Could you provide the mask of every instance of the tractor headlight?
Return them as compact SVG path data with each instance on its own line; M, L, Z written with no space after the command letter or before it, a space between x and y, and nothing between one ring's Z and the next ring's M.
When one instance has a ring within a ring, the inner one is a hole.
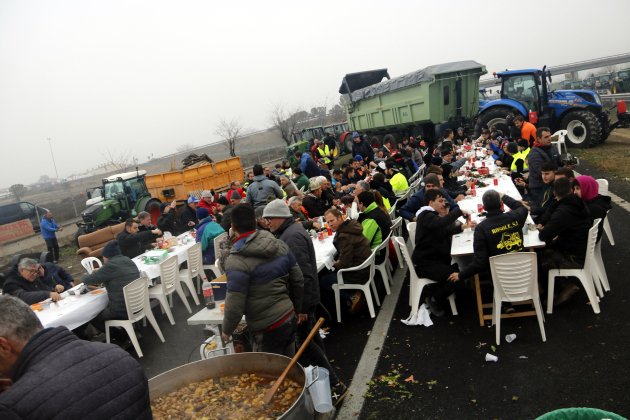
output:
M599 95L600 94L594 93L593 98L594 96L594 101L599 105L601 106L602 104L601 99Z

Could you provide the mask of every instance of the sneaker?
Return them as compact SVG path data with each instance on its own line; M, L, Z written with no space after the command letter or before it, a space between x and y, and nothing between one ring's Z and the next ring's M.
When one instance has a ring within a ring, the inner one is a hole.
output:
M358 291L354 293L350 299L350 306L348 311L351 315L352 314L356 313L361 309L363 301L364 301L362 292L358 292Z
M332 401L334 406L337 407L347 394L348 390L347 386L341 382L338 383L332 387Z
M425 303L429 308L431 313L437 317L441 317L445 315L445 312L438 306L437 302L434 297L428 297L425 299Z

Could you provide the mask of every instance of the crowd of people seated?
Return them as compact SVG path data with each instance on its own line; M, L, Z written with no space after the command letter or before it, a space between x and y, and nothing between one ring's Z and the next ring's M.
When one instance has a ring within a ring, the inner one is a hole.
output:
M505 233L521 238L511 252L522 250L523 229L529 214L547 246L539 252L540 269L582 267L584 262L588 232L595 218L604 219L611 207L610 198L599 194L597 182L590 176L577 176L561 159L547 127L535 129L519 120L525 137L512 139L497 130L483 130L478 138L469 138L462 128L445 130L441 138L430 141L410 136L398 140L388 134L378 143L356 132L347 137L352 141L352 158L339 166L337 143L315 139L311 152L297 152L295 168L284 162L272 168L256 164L243 183L232 182L226 192L203 191L198 197L191 195L179 212L175 202L162 204L156 226L152 226L150 214L144 212L126 222L116 241L105 247L106 266L83 279L86 283L106 283L113 303L95 323L121 315L120 290L139 275L131 259L150 249L165 231L175 235L196 228L196 241L201 243L204 264L217 264L227 273L227 292L223 332L227 340L244 314L249 324L252 348L293 356L296 343L303 341L321 313L335 313L333 286L337 281L337 270L359 266L391 235L392 219L398 215L416 226L412 259L419 275L438 282L422 298L435 316L442 316L445 299L460 288L475 274L489 272L488 258L508 251L500 245ZM467 178L465 150L481 147L512 180L522 197L518 199L489 190L482 197L487 217L477 225L458 204L474 192L474 184ZM72 286L74 280L53 264L45 265L26 259L17 264L5 286L5 291L31 304L49 298L57 301L60 292ZM474 227L474 256L466 267L452 263L450 254L452 235ZM343 397L346 390L327 359L323 342L319 339L310 344L303 363L329 367L333 394ZM319 231L334 232L335 256L331 266L318 272L313 243ZM349 313L360 312L366 297L360 292L341 291L342 307ZM578 286L566 278L555 303L566 301L578 290ZM345 275L344 282L365 283L367 274L366 269ZM411 176L423 180L417 189L409 194ZM214 248L214 238L228 232L220 250ZM386 252L376 255L376 264L384 262ZM116 282L106 275L111 271L118 275ZM384 280L377 274L376 281L378 290Z

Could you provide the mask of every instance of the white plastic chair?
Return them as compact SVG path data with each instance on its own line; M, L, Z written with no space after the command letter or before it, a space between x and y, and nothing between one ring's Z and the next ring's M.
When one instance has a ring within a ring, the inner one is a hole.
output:
M100 259L99 259L95 257L86 257L81 260L81 264L88 274L92 274L95 268L99 268L103 265Z
M501 306L502 302L521 302L532 300L539 326L543 342L547 341L544 326L544 317L538 288L536 252L516 252L489 257L489 259L494 289L493 323L496 327L496 344L500 346L501 340L500 336ZM517 314L521 316L534 315L529 312Z
M199 277L205 278L205 274L203 271L202 254L201 243L197 243L187 250L187 268L180 269L178 277L180 283L182 283L186 285L197 307L200 303L193 283L193 279L197 277L199 283Z
M568 131L566 130L559 130L554 133L553 132L552 138L557 136L557 141L552 141L552 145L555 144L558 150L558 152L559 156L563 156L563 148L564 150L564 155L566 155L567 151L567 150L565 139L566 135L567 137Z
M411 307L411 316L417 313L419 308L423 289L426 285L436 283L436 282L427 278L420 278L417 273L413 264L411 256L402 237L393 237L392 239L396 242L402 253L404 259L409 268L410 276L410 292L409 303ZM448 297L451 309L454 316L458 315L455 300L455 294L453 293Z
M409 235L407 248L411 254L415 248L416 226L416 222L409 222L407 225L407 230Z
M391 206L388 213L390 217L391 220L394 220L396 216L396 204L398 201L398 200L393 203L391 203Z
M128 319L126 320L109 320L105 321L105 326L106 342L110 343L110 327L121 327L125 329L139 357L143 357L133 325L133 323L147 318L162 342L164 343L165 339L153 314L149 302L148 291L146 278L142 277L123 287L123 291Z
M596 243L594 251L593 277L599 296L603 298L603 293L602 289L607 292L611 291L601 252L601 239Z
M384 284L387 296L391 294L390 285L393 281L393 280L389 266L389 243L392 233L391 233L383 240L381 244L377 246L374 250L375 255L379 255L385 249L385 257L383 261L379 264L375 264L375 269L379 271Z
M208 269L212 271L217 278L225 273L219 265L217 257L214 264L208 265L207 264L203 265L203 270ZM220 247L220 243L227 237L228 233L226 232L215 237L213 241L214 245L215 255L217 255L217 251ZM199 294L201 291L201 286L200 277L197 277L197 289Z
M390 236L393 237L398 236L402 236L402 217L398 216L395 220L393 220L391 228L391 232ZM404 267L404 263L399 249L397 243L394 243L394 250L395 248L398 264L402 267ZM390 270L393 272L395 271L390 262L389 265Z
M555 277L561 276L568 277L577 277L580 281L590 301L594 313L600 314L599 300L596 294L593 276L594 272L593 268L595 264L594 259L595 246L597 238L598 226L602 219L596 219L589 231L585 259L584 267L580 269L550 269L549 275L547 314L551 314L553 310L553 301L555 282Z
M173 317L167 297L170 297L175 291L177 293L184 304L189 313L192 313L191 309L183 292L178 277L178 263L177 256L172 256L160 263L160 278L161 282L149 289L149 299L157 299L160 303L163 310L166 314L172 326L175 325L175 321Z
M603 222L603 228L611 246L615 246L615 243L611 227L609 221L608 215L609 211L606 217ZM598 184L599 188L599 194L609 196L609 184L607 180L601 178L596 180Z
M374 281L375 267L375 251L372 251L371 255L361 264L358 266L338 270L337 275L337 283L332 285L335 297L337 320L341 324L340 291L343 290L361 290L365 296L370 314L372 318L376 318L372 295L370 288L371 288L377 303L380 307L380 302ZM353 283L344 283L343 278L344 273L356 272L364 269L369 267L369 275L366 282L357 284Z

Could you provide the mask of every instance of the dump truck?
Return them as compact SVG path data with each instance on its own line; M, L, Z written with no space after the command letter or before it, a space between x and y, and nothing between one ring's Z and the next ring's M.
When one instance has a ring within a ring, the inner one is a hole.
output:
M479 108L479 77L487 72L485 66L470 60L434 65L391 79L386 68L375 70L346 74L339 89L345 105L349 130L364 133L371 137L373 146L381 145L384 135L391 134L397 142L404 136L421 136L426 139L432 139L442 135L445 128L465 127L470 130L474 127L474 120Z
M220 192L229 188L230 182L235 181L243 182L244 178L244 172L241 162L240 157L234 157L222 161L209 163L205 162L191 166L181 170L165 172L146 176L146 184L151 196L163 201L184 201L191 195L199 197L203 190L213 190L216 192Z

